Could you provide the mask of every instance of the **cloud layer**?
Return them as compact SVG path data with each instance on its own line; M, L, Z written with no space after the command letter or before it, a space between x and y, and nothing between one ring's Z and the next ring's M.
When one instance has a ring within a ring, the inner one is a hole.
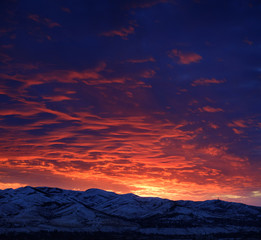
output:
M4 24L0 31L2 40L0 74L0 134L0 188L30 185L37 186L41 185L83 190L93 187L124 193L131 192L145 196L156 196L174 199L200 200L217 198L261 205L260 164L260 108L260 71L258 67L260 50L256 44L260 27L257 23L260 19L258 2L253 8L244 3L234 5L235 1L220 1L213 3L206 1L123 1L109 2L100 0L92 4L82 1L77 4L54 1L32 1L26 6L15 1L5 4L1 20Z

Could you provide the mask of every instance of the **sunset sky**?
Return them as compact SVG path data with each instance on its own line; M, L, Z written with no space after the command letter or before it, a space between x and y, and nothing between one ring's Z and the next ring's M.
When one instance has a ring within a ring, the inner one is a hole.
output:
M154 196L176 200L192 200L221 199L261 206L261 7L261 1L256 0L85 0L4 0L0 4L1 19L0 32L0 189L15 188L28 185L57 187L78 190L97 188L122 193L130 192L143 196Z

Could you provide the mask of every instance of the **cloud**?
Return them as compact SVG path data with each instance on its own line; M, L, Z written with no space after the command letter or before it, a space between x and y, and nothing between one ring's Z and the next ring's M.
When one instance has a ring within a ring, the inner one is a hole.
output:
M39 15L35 14L30 14L29 16L28 14L28 19L30 19L36 22L40 22L40 18Z
M224 110L220 108L216 108L209 106L203 106L205 107L199 108L200 113L201 112L208 112L212 113L219 112L223 112Z
M219 127L217 124L211 123L210 122L209 126L214 129L218 129Z
M251 46L252 44L253 46L253 41L251 41L247 38L246 38L242 41L245 43Z
M0 184L4 187L20 184L57 186L84 190L89 187L99 187L109 190L172 198L201 200L215 197L219 192L223 197L246 196L257 190L260 176L260 152L258 147L259 121L258 81L246 81L246 79L258 79L257 65L257 52L246 44L244 51L234 51L243 44L244 39L232 34L226 41L212 26L224 26L227 33L236 28L225 20L241 11L226 11L222 18L208 18L207 9L222 9L224 5L197 5L197 14L192 7L196 4L172 0L137 0L131 1L117 1L103 8L96 0L91 8L86 8L84 0L76 6L56 5L50 13L48 3L40 9L35 5L23 7L20 14L16 14L15 7L10 5L13 16L2 23L7 26L0 29L0 35L5 37L2 48L5 63L1 65L0 98L1 102L0 119ZM255 43L256 26L252 26L249 33ZM38 13L29 15L24 24L20 23L30 13ZM256 18L254 11L248 17ZM230 80L226 85L224 77ZM240 14L232 17L240 19ZM182 31L188 27L192 31Z
M71 10L70 9L66 7L62 7L61 10L67 13L71 13Z
M73 99L67 96L43 96L42 98L49 101L54 102L58 102L67 100L71 100Z
M4 49L10 49L14 48L14 45L12 44L4 44L6 45L1 45L1 48Z
M192 82L191 85L194 86L208 86L214 84L220 84L225 82L225 80L219 80L214 78L210 79L205 78L202 78L198 79Z
M59 23L55 22L54 23L51 19L47 18L43 18L36 14L30 14L29 16L28 14L28 19L29 19L35 22L40 23L50 28L58 27L62 27L61 26Z
M127 27L123 27L119 29L115 30L107 31L108 32L104 32L100 35L108 37L120 36L122 39L127 40L128 35L133 34L135 33L135 29L133 25L132 27L131 25Z
M239 120L235 120L227 124L227 126L232 128L233 132L238 135L242 134L245 132L241 129L243 128L247 128L249 127L249 123L253 122L250 120L246 121L242 119L237 119Z
M20 81L24 83L24 88L27 88L34 85L38 85L50 82L74 83L85 80L85 83L93 85L105 83L116 82L123 81L118 79L114 80L104 79L104 77L99 73L102 71L106 68L106 64L103 62L93 69L89 69L80 71L68 70L56 70L49 72L45 73L25 74L17 74L13 75L5 74L0 74L1 77L5 79L11 79L16 81Z
M130 59L126 60L126 62L133 63L142 63L151 62L155 62L156 60L152 57L148 58L140 59Z
M150 70L146 70L143 72L142 72L140 76L144 78L151 78L157 73L153 70L151 68Z
M246 121L241 119L242 120L234 120L233 122L229 123L228 124L229 127L233 127L246 128L248 127L248 125Z
M190 123L186 122L175 124L162 118L156 118L145 112L136 116L99 116L86 110L73 112L73 117L68 118L68 114L52 110L37 108L42 111L53 113L56 117L44 120L43 116L32 123L13 128L5 125L6 132L1 141L1 181L5 180L6 184L17 183L31 185L55 184L49 186L57 186L65 188L78 185L78 189L83 190L94 186L109 190L118 191L124 193L131 191L144 196L152 195L174 199L192 199L197 200L208 199L218 191L223 195L230 194L237 195L234 190L242 183L252 185L246 181L254 181L255 176L249 177L248 160L226 152L229 148L223 144L217 144L201 145L197 143L200 135L204 134L203 129L192 130L187 128ZM46 129L43 135L32 135L27 129ZM239 180L238 177L244 173L245 178ZM162 196L162 187L167 190ZM51 179L58 180L51 183ZM111 181L115 185L109 185ZM102 185L100 181L107 184ZM64 121L69 121L66 125Z
M180 50L174 49L167 55L171 58L178 58L178 63L181 64L185 64L198 63L203 58L199 54L191 52L183 52Z
M129 4L129 7L132 8L149 8L161 3L174 2L171 0L142 0L140 1L136 1L135 3L135 1Z
M9 55L5 53L1 52L0 55L0 62L3 62L1 63L6 64L13 60L13 58Z
M234 133L239 135L243 133L243 131L241 130L235 129L237 128L232 128L232 129Z

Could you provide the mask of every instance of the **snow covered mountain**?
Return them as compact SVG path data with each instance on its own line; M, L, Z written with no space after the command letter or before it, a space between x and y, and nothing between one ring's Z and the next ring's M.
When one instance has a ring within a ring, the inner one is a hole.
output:
M164 199L149 197L140 197L133 194L124 194L122 195L97 189L90 189L84 192L80 191L75 191L44 187L25 187L23 188L0 190L0 233L13 232L25 232L52 231L56 230L60 231L109 232L137 232L143 234L153 234L183 236L203 234L242 234L253 233L257 235L261 233L261 207L249 206L244 204L214 200L200 202L186 201L173 201Z

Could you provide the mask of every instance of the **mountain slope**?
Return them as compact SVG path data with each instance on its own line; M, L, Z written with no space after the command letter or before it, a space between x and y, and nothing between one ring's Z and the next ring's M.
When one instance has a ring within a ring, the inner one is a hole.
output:
M146 234L175 235L183 236L205 234L221 234L252 233L259 234L261 231L261 207L249 206L244 204L228 202L217 200L212 200L200 202L186 201L174 201L152 197L146 198L137 196L133 194L124 194L122 195L97 189L90 189L84 192L44 187L26 187L17 189L8 189L0 191L0 233L10 232L15 231L15 232L52 231L56 230L60 231L111 232L123 232L128 231Z

